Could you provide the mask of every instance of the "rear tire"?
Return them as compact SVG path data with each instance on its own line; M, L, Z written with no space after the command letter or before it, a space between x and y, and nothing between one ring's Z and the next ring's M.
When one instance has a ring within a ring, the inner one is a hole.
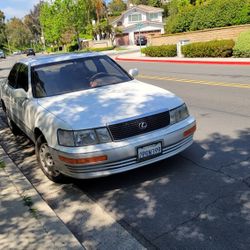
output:
M41 169L46 176L52 181L56 183L62 183L66 181L66 177L55 168L55 164L49 149L49 147L43 135L39 136L35 144L36 155L37 157L38 163Z

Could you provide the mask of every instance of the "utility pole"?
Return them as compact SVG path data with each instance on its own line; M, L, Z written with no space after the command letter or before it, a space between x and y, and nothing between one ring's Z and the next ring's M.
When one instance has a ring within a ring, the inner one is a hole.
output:
M141 52L141 29L143 26L143 24L141 23L137 23L136 26L138 28L139 34L139 40L140 50L140 54Z

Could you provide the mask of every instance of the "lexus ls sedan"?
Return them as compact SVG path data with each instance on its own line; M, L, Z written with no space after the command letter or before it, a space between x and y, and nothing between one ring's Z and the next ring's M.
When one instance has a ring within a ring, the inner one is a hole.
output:
M37 158L39 165L46 176L54 182L62 182L66 176L82 179L101 177L134 169L165 159L181 152L192 144L196 125L195 118L189 114L188 109L183 100L167 90L133 79L138 73L138 69L132 69L128 73L109 57L98 53L76 53L26 58L16 63L11 70L9 76L0 83L0 97L7 121L11 129L15 134L22 130L35 144Z

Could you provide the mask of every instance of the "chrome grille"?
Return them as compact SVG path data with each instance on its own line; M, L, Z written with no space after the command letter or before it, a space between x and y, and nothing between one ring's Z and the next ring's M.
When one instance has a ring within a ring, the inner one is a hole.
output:
M120 123L108 126L114 140L117 141L117 140L121 140L134 136L142 134L163 128L169 125L170 121L169 111L164 111L166 112L163 112L144 117L125 122Z

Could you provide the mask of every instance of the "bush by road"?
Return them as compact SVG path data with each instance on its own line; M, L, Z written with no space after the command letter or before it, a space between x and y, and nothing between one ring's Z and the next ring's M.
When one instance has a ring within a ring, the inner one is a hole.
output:
M177 50L176 45L162 45L160 46L150 46L142 49L142 54L143 52L146 56L155 57L173 57L177 56Z
M182 47L182 52L185 57L191 57L189 58L200 57L231 57L233 52L233 48L235 43L233 40L212 40L214 41L193 43L183 46Z
M238 57L250 57L250 31L245 31L247 32L242 32L238 38L235 45L233 49L233 56Z

